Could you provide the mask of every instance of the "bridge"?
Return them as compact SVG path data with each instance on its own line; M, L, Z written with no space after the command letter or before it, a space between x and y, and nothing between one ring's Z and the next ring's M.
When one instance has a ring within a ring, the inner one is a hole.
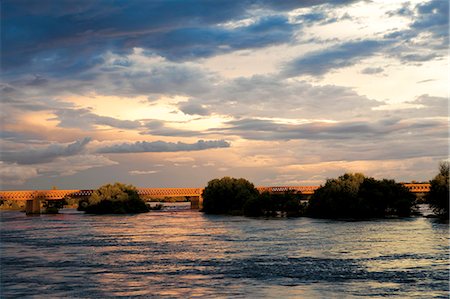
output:
M85 190L77 189L71 190L32 190L10 191L0 191L0 200L7 200L26 201L25 209L27 214L39 214L41 207L41 201L47 202L56 201L62 201L67 198L88 198L96 190L88 189ZM190 199L192 209L198 209L202 207L203 200L202 196L203 188L137 188L138 195L145 197L186 197ZM296 194L311 195L321 186L270 186L272 187L261 186L257 187L257 189L260 193L267 192L275 194L279 193L292 192ZM411 192L421 194L429 192L430 188L430 184L426 183L403 183Z

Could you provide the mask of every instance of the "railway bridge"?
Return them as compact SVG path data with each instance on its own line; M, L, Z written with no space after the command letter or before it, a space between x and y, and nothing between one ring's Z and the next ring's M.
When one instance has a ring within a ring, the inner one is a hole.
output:
M95 190L89 189L71 189L69 190L34 190L0 191L0 200L3 201L7 200L26 201L25 210L27 214L39 214L41 209L41 202L48 204L52 202L61 202L68 198L76 198L80 199L90 197ZM202 207L203 200L202 196L203 188L137 188L138 194L144 197L186 197L190 199L192 209L198 209ZM280 193L289 192L310 196L321 186L260 186L255 188L260 192ZM424 194L430 191L430 184L424 183L403 183L412 192L418 194Z

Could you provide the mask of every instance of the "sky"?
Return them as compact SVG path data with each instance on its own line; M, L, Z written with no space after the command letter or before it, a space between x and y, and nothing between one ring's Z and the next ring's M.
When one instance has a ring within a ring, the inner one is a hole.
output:
M209 180L226 176L243 177L258 185L317 185L346 172L361 172L368 176L406 181L428 181L437 173L439 161L448 160L449 5L447 0L425 1L277 0L171 0L165 1L3 0L1 4L1 140L0 173L1 189L87 189L118 181L142 187L204 187Z

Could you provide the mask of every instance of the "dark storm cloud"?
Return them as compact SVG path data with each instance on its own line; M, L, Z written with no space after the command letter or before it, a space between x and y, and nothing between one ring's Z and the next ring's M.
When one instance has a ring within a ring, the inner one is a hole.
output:
M45 163L50 162L57 158L62 157L66 157L76 155L84 151L86 146L91 140L91 138L87 137L82 140L77 141L68 145L56 144L52 144L46 147L36 148L29 148L25 150L17 151L3 151L0 159L5 162L15 163L20 164L32 164Z
M168 152L191 151L196 151L217 148L227 148L231 144L223 140L212 140L208 141L200 140L195 143L188 144L190 143L176 142L178 143L160 141L150 142L145 141L132 143L124 143L105 147L98 149L98 153L130 153L153 152Z
M298 25L290 24L285 17L277 14L283 11L322 4L338 5L354 1L281 1L216 1L187 0L179 1L62 1L29 1L25 0L13 1L7 0L2 2L2 67L8 71L8 76L13 76L25 71L49 73L54 76L73 75L104 63L102 54L108 51L120 54L130 53L133 47L141 47L172 60L182 60L190 58L205 57L238 49L256 48L274 44L286 43L291 40L293 31ZM252 16L250 12L262 8L268 15L259 18L252 24L235 28L227 28L219 25L232 21L236 21Z
M300 75L307 75L320 76L332 70L350 66L360 62L363 59L374 55L377 51L382 49L387 43L383 41L373 40L365 40L361 41L353 41L340 44L339 45L309 53L298 58L288 63L282 72L283 75L289 77L294 77Z

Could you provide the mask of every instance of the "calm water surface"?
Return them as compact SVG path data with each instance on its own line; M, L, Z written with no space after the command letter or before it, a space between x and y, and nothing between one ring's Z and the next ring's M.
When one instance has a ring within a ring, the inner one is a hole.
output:
M21 212L1 211L1 298L68 298L145 297L166 297L309 298L397 297L402 298L449 298L448 224L440 224L431 219L421 218L352 222L321 220L307 218L285 219L256 219L240 217L210 216L191 210L168 210L128 216L93 216L66 209L60 215L46 215L27 217Z

